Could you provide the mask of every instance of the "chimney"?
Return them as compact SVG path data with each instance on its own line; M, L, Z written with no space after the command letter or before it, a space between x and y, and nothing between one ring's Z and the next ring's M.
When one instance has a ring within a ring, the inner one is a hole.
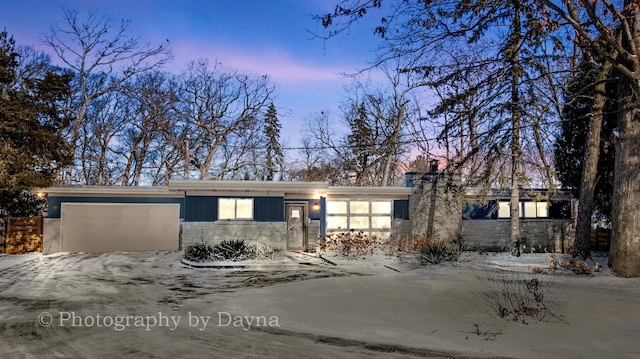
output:
M410 188L412 187L414 182L414 178L417 173L417 171L413 170L411 170L405 173L405 187Z
M438 172L439 162L439 160L434 158L430 162L430 171L431 173L435 173Z

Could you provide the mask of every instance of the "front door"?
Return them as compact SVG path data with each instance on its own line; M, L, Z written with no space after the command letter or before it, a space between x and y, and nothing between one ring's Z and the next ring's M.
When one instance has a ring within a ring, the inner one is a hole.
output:
M290 203L285 205L287 225L287 250L303 250L306 243L305 239L306 229L305 220L306 216L304 204Z

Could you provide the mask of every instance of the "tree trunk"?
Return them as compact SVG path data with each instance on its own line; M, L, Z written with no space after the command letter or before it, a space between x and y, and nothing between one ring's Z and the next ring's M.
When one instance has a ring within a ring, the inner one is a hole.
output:
M511 140L511 178L510 217L511 225L510 229L511 251L513 255L520 256L520 190L520 165L522 158L520 143L520 130L521 114L519 86L519 82L522 72L519 55L521 38L521 10L518 1L514 1L514 15L508 47L505 50L509 56L510 64L511 90L511 123L512 127Z
M620 82L619 90L620 96L620 108L618 136L615 140L615 164L614 187L612 214L612 227L611 244L609 256L609 265L616 276L625 277L640 277L640 154L640 104L637 98L633 96L629 80L623 77Z
M637 53L628 60L633 73L621 76L618 86L619 110L617 137L615 141L615 155L611 244L609 256L609 265L616 276L625 277L640 277L640 138L640 77L638 73L640 69ZM632 7L632 0L625 0L624 4L629 11L626 19L629 19L628 34L632 38L623 37L623 45L627 48L632 48L637 51L640 39L640 12L637 7Z
M598 76L594 94L592 115L590 120L584 157L578 207L575 237L575 243L573 256L584 260L590 257L590 243L591 221L593 212L594 198L594 194L597 177L597 167L599 159L600 148L601 132L603 121L603 112L606 101L606 95L605 91L606 83L605 81L613 65L609 62L605 62L602 67Z

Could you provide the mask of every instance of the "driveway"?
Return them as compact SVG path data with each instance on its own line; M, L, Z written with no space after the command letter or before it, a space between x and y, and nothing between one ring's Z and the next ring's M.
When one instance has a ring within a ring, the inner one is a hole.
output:
M0 255L0 358L200 358L204 357L237 358L405 358L582 357L636 358L640 350L640 281L619 279L606 275L589 278L563 275L546 276L563 285L557 305L563 319L553 322L520 324L493 317L483 311L476 292L482 289L477 262L409 270L400 266L400 272L381 266L362 265L357 262L341 262L334 266L319 261L296 258L279 267L253 267L237 269L195 269L182 264L180 252L134 252L130 253L39 255Z

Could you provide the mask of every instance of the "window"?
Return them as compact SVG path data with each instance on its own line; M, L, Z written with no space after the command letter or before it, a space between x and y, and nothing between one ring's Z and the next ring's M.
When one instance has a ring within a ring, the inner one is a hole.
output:
M547 204L546 202L520 202L520 218L548 218ZM498 218L510 218L510 203L505 201L499 202L498 214Z
M342 232L350 230L358 232L361 231L370 238L374 235L378 238L386 238L389 234L392 221L392 201L388 200L381 201L377 200L341 200L335 201L331 200L327 201L327 231Z
M537 217L536 210L537 207L536 202L523 202L524 208L524 217L527 218L535 218Z
M218 200L219 204L218 219L221 220L253 220L253 199L241 198L221 198Z
M536 202L537 210L537 217L547 218L548 216L547 203L545 202Z
M328 201L327 204L327 214L346 214L347 212L347 202L345 201Z
M499 204L498 209L498 218L510 218L510 206L509 202L505 202L501 201L497 204Z

